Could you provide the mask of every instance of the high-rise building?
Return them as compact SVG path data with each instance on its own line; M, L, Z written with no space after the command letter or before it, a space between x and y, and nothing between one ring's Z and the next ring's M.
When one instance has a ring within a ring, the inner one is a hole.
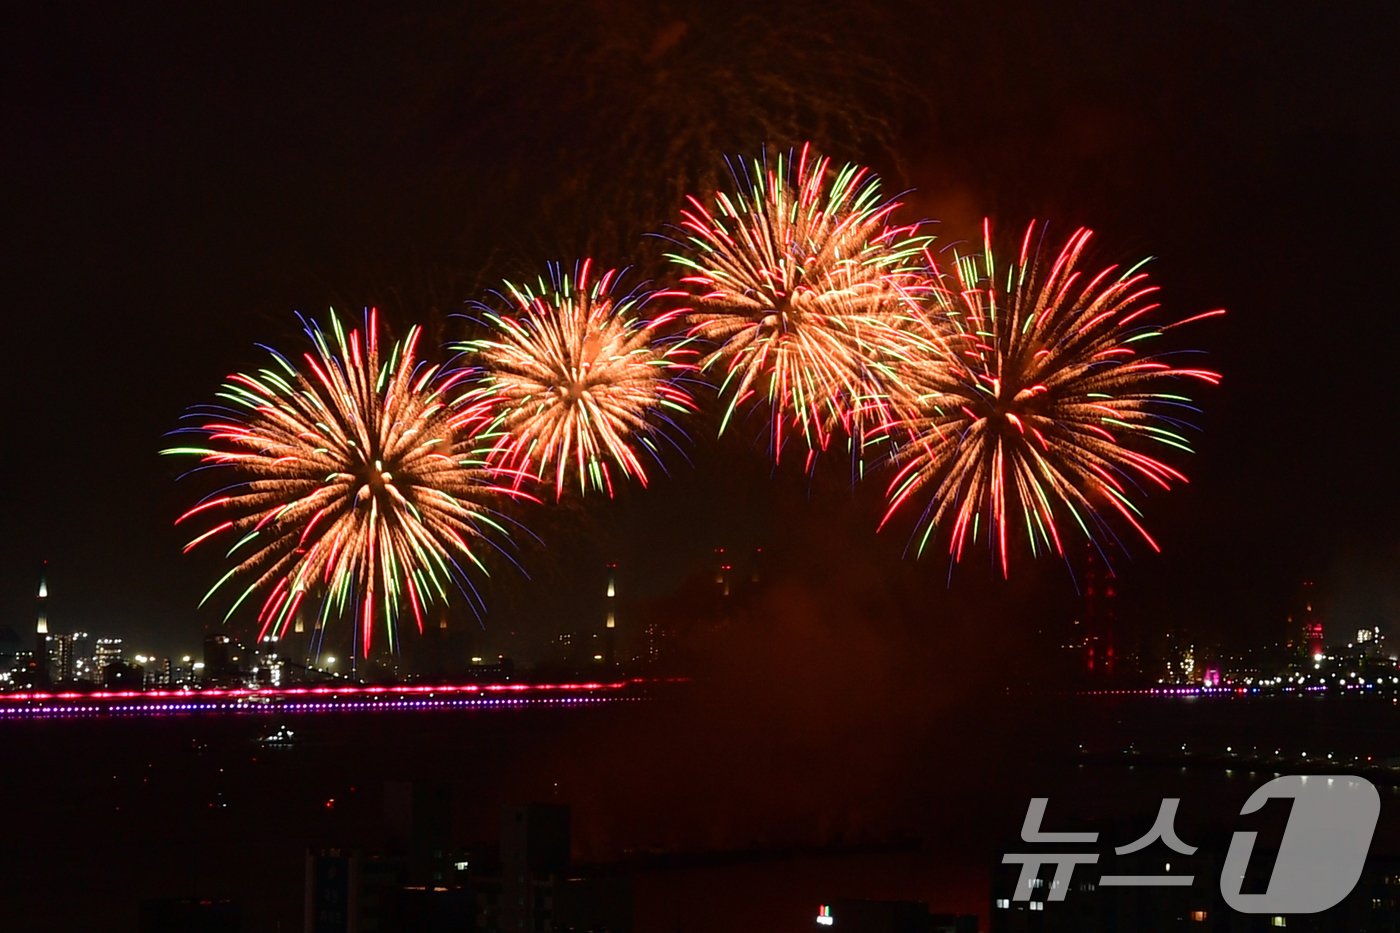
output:
M402 929L401 900L404 866L402 859L387 856L367 854L354 850L327 849L308 851L305 872L304 930L308 933L357 933L361 931Z
M607 564L607 581L605 599L605 661L608 666L614 666L616 659L617 596L616 576L617 564L615 562Z
M1302 610L1299 617L1301 633L1300 645L1307 658L1319 663L1325 655L1325 638L1322 618L1315 608L1316 595L1313 581L1304 581L1302 591Z
M247 653L243 645L226 634L218 633L206 636L204 646L204 679L207 683L220 684L229 684L241 682L244 678L248 665Z
M659 622L653 621L646 625L644 632L645 639L644 652L644 660L649 663L655 664L660 662L666 653L666 647L670 637L669 632L665 626Z
M123 640L119 638L101 638L96 641L94 649L94 664L96 671L96 679L101 683L105 675L106 668L114 664L122 663L123 647Z
M501 887L499 905L499 920L501 930L529 930L548 929L553 912L555 888L569 865L571 840L569 808L559 805L532 804L527 806L507 806L502 811L500 850L501 858Z
M273 634L263 636L254 653L252 674L258 685L278 687L283 686L286 675L286 658L283 654L279 637Z
M1092 542L1086 549L1086 564L1084 576L1083 611L1085 650L1085 668L1090 674L1098 676L1112 676L1115 672L1117 659L1117 579L1112 569Z
M50 663L50 674L56 682L70 682L76 679L77 658L75 648L76 635L70 633L49 635Z
M595 873L570 864L569 809L562 805L538 805L503 807L499 847L496 853L463 849L451 843L450 797L447 788L389 783L385 788L385 825L388 846L381 850L313 849L307 853L303 929L310 933L348 933L373 930L470 931L575 931L579 933L633 933L633 891L630 877L607 871Z
M0 624L0 685L7 685L15 682L15 678L23 673L17 668L17 662L26 656L28 652L24 650L25 643L19 633L11 626Z
M45 686L51 682L49 667L49 640L47 614L48 591L46 578L47 570L46 560L41 568L36 601L37 609L34 666L32 682L36 686Z
M94 640L91 634L84 632L77 632L72 634L72 644L73 666L72 679L76 681L94 682L100 679L96 669Z
M410 876L427 883L442 884L450 878L454 857L451 843L453 820L451 790L448 785L419 782L389 781L384 784L384 823L389 854L404 860Z
M732 596L733 584L733 565L724 546L714 548L716 561L715 576L715 584L720 596L726 598Z

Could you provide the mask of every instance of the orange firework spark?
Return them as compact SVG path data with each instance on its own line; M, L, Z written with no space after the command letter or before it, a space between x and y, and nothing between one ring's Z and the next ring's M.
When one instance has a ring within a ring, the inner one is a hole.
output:
M1141 263L1125 269L1112 265L1090 276L1080 266L1092 232L1078 229L1053 260L1041 259L1035 223L1028 227L1016 261L999 270L987 224L981 254L959 256L923 302L923 327L898 370L907 390L885 435L899 443L884 524L903 509L918 509L917 549L921 553L937 528L948 526L950 555L955 562L985 532L996 551L1003 574L1009 573L1009 532L1019 524L1034 551L1064 552L1062 526L1066 518L1092 541L1111 533L1111 515L1128 523L1156 550L1133 498L1143 485L1167 488L1187 477L1155 455L1158 450L1190 452L1185 419L1197 410L1179 387L1193 381L1219 383L1217 372L1177 365L1173 353L1152 353L1151 343L1168 329L1224 312L1215 311L1165 326L1150 323L1159 307Z

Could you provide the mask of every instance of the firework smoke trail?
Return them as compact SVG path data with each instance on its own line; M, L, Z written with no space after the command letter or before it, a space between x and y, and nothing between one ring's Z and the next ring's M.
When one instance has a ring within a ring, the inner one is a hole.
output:
M274 364L253 374L231 375L219 394L219 405L191 412L201 424L177 431L200 436L203 444L164 450L165 454L199 456L202 466L237 479L205 498L176 521L213 519L216 523L189 543L186 552L207 541L225 540L234 565L205 596L205 601L233 578L249 580L225 617L230 617L252 594L263 590L259 637L284 634L306 597L320 598L321 625L346 615L356 620L356 641L368 657L377 621L383 623L391 650L397 650L397 626L404 608L410 609L421 633L424 608L446 598L449 581L474 598L463 562L484 572L477 550L507 542L506 521L492 505L520 495L518 479L487 463L489 413L485 404L452 401L466 373L445 371L418 359L419 327L382 353L376 311L369 311L364 328L347 331L332 311L330 334L303 320L315 351L305 353L299 365L268 347Z
M987 224L981 253L954 257L954 271L924 298L924 326L898 370L907 388L901 417L887 426L898 447L883 525L904 509L917 511L916 546L921 554L937 528L947 525L951 558L956 563L985 530L1005 576L1009 573L1009 533L1018 525L1035 554L1049 549L1064 554L1063 525L1066 519L1092 542L1114 534L1110 518L1127 522L1154 550L1159 547L1144 527L1134 497L1145 487L1167 488L1187 477L1155 455L1159 451L1189 453L1187 417L1198 411L1180 386L1190 382L1219 383L1217 372L1175 365L1173 354L1152 352L1151 343L1168 329L1225 312L1214 311L1168 325L1150 323L1159 307L1141 262L1124 270L1114 265L1090 275L1080 267L1092 231L1078 229L1051 260L1040 256L1036 224L1028 226L1015 262L999 269Z
M507 283L495 306L479 304L476 318L485 333L458 346L478 370L479 394L499 412L493 428L500 436L492 457L513 470L534 472L552 479L557 500L572 477L582 495L590 489L615 494L615 473L648 484L641 450L661 466L660 442L679 448L677 418L694 412L695 404L681 382L694 368L692 351L663 334L675 311L647 321L642 315L655 294L639 289L623 291L618 270L608 270L594 280L589 260L577 265L573 277L552 265L549 283L541 278L534 288Z
M827 447L838 426L859 441L868 411L879 408L890 363L899 349L909 296L925 287L924 251L931 238L920 235L916 226L893 226L889 219L899 203L881 199L878 176L853 164L837 170L805 145L798 153L734 168L737 193L717 192L712 210L691 196L679 230L679 251L667 255L683 271L682 281L693 305L688 311L689 336L712 348L700 363L705 372L722 372L719 389L725 405L721 434L740 406L765 401L770 414L772 452L777 460L790 433L801 434L810 458Z

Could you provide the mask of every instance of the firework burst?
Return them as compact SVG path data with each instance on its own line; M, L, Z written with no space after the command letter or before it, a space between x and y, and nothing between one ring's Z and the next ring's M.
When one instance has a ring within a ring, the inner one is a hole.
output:
M923 256L929 238L919 234L916 226L893 226L889 219L899 203L881 198L878 176L853 164L837 170L805 146L798 154L734 169L738 194L716 193L712 210L691 196L680 227L681 251L668 255L683 271L682 281L694 304L689 310L690 336L713 348L701 361L702 370L718 374L725 407L721 433L739 407L763 400L769 408L772 451L776 459L793 432L804 439L810 456L827 447L837 427L859 438L865 413L882 397L893 347L898 347L907 298L925 283Z
M319 599L322 626L336 616L356 619L356 643L368 657L376 624L383 623L391 650L396 650L398 622L410 610L421 632L424 608L446 598L450 582L472 594L463 563L484 571L477 551L506 541L505 521L491 504L519 494L486 460L488 415L484 407L450 400L466 374L445 372L418 359L419 328L381 352L376 312L370 311L363 330L346 331L332 311L330 336L313 322L303 322L314 347L298 365L268 347L274 364L253 374L234 374L221 389L219 405L191 413L201 424L181 430L202 437L201 445L168 449L162 453L200 457L202 465L237 479L188 510L177 522L216 519L216 523L189 543L186 552L206 541L225 540L234 565L210 591L205 601L233 578L247 583L228 611L229 618L254 593L263 592L259 636L283 634L306 598Z
M587 260L570 276L553 266L549 283L541 278L534 288L505 283L505 291L495 296L504 309L480 304L477 319L485 333L459 346L479 370L479 384L473 395L498 411L495 427L500 436L492 457L512 469L534 472L553 481L556 499L572 479L583 494L590 488L614 495L616 477L631 477L646 486L647 476L641 452L660 465L660 442L676 445L677 417L694 411L694 402L679 382L693 367L690 350L661 334L672 314L648 320L642 316L653 294L643 290L623 291L617 270L608 270L595 280Z
M985 533L1007 575L1012 531L1026 536L1033 552L1063 552L1066 523L1093 541L1113 535L1111 518L1124 521L1156 550L1134 501L1145 487L1167 488L1187 478L1155 454L1190 451L1185 418L1197 410L1179 387L1194 381L1218 384L1218 373L1176 365L1173 354L1152 352L1153 344L1167 329L1224 312L1215 311L1165 326L1150 323L1159 306L1141 263L1125 269L1114 265L1090 275L1081 266L1091 231L1077 230L1052 260L1040 257L1035 223L1027 228L1016 262L999 269L986 225L982 253L955 257L953 270L925 300L924 329L900 369L907 391L904 416L889 427L900 445L884 523L905 509L918 512L917 549L921 553L937 528L946 526L954 562Z

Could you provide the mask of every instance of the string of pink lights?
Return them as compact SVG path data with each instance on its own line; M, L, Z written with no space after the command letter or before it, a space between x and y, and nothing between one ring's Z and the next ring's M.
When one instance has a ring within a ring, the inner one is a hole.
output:
M27 691L0 695L0 718L27 717L117 715L157 715L198 712L303 713L390 710L517 708L525 706L562 706L643 700L646 686L677 681L673 679L632 678L606 682L533 684L519 683L405 685L356 685L274 688L219 688L140 691L136 690L64 691Z

